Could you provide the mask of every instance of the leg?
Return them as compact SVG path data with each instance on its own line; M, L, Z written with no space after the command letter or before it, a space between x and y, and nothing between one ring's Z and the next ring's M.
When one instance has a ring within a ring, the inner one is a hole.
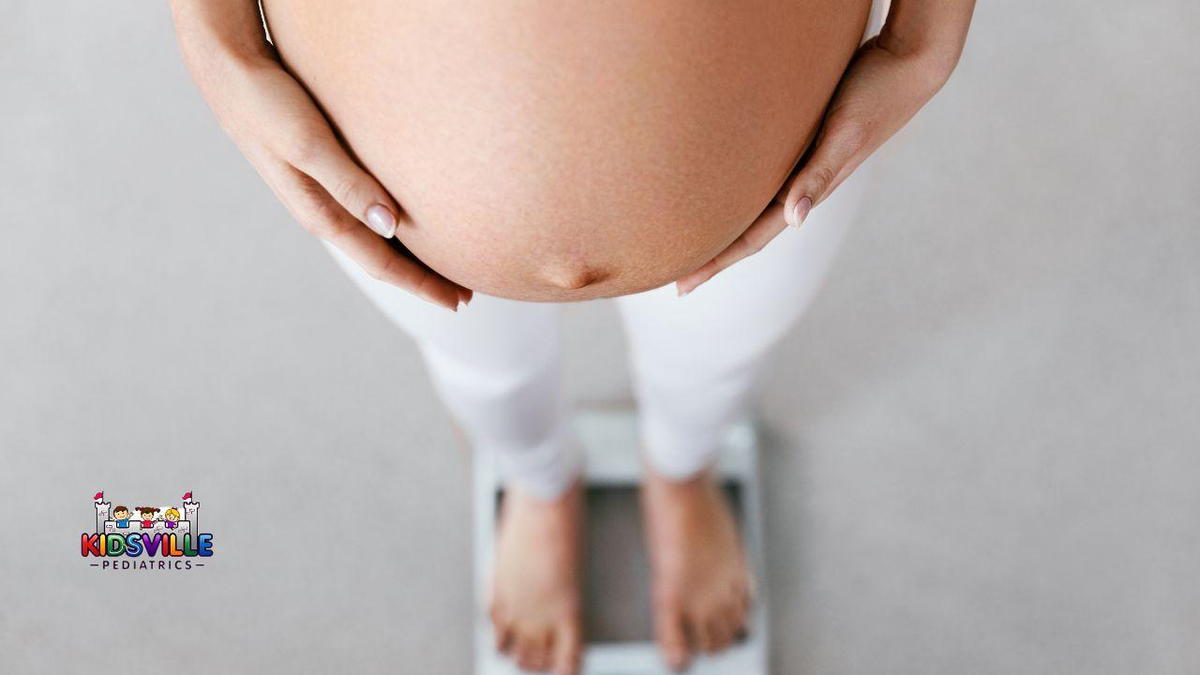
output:
M350 277L387 316L400 326L418 343L437 393L478 451L494 453L506 482L496 549L491 611L500 650L513 652L523 667L541 668L553 665L560 672L575 672L581 650L579 599L579 555L581 492L577 476L581 468L581 453L570 432L560 388L560 348L556 305L510 301L477 293L470 306L455 314L372 278L334 248L327 247Z
M471 305L456 314L432 305L405 292L369 277L358 266L331 247L327 247L350 277L385 314L413 338L423 356L435 390L476 450L494 453L506 480L547 501L564 493L579 470L580 453L570 433L561 391L560 352L557 305L519 302L477 294Z
M802 229L785 231L759 253L733 266L685 297L676 298L672 285L618 300L630 343L643 446L648 470L642 496L654 574L656 632L669 664L682 668L693 649L716 650L726 646L743 626L750 585L733 518L708 469L729 425L747 414L759 379L771 351L814 298L859 203L867 173L863 167L812 213Z
M861 200L865 165L812 214L800 230L789 228L758 253L728 269L683 298L676 297L672 285L617 300L628 334L645 449L651 466L670 478L680 479L694 474L708 463L728 425L745 415L771 348L780 341L814 299Z

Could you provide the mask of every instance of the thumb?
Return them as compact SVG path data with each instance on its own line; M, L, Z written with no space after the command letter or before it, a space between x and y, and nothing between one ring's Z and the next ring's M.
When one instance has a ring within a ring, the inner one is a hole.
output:
M861 162L866 135L861 126L854 123L840 122L829 119L816 142L816 146L803 166L791 179L787 187L784 205L784 217L790 226L799 227L807 216L811 208L819 204L833 192L836 188Z

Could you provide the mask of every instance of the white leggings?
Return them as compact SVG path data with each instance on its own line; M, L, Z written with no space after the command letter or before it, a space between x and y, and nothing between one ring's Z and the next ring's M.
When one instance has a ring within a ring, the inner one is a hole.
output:
M800 230L788 228L759 252L721 273L685 297L677 297L673 285L615 299L628 337L642 444L646 460L657 471L676 480L691 476L709 464L727 427L746 414L771 347L781 339L813 299L858 206L866 177L866 164L812 212ZM561 388L561 350L557 304L513 301L476 293L471 305L454 314L368 276L357 265L331 247L334 257L371 300L417 342L438 394L477 450L494 453L505 479L546 500L563 493L582 467Z

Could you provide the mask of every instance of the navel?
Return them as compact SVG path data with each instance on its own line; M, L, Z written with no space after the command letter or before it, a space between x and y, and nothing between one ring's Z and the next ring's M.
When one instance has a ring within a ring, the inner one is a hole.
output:
M540 276L551 285L560 288L570 290L580 289L603 280L609 275L604 270L586 265L556 265L547 267L543 270Z

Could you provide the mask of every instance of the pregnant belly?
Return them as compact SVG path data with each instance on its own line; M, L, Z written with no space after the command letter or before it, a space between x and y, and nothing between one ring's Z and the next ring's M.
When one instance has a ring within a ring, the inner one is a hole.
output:
M525 300L578 300L631 293L663 285L693 270L732 242L769 204L816 131L823 110L862 35L870 0L824 0L696 2L673 1L441 2L270 0L264 2L271 36L289 69L306 85L359 160L383 183L407 213L397 237L417 258L451 280L483 293Z

